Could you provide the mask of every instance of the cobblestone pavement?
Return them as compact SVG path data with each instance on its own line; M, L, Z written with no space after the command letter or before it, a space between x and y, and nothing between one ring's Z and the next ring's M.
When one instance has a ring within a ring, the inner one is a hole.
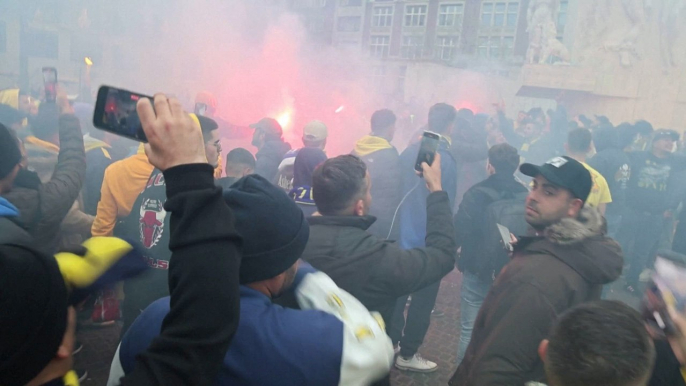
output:
M400 371L394 368L391 373L392 385L397 386L424 386L446 385L456 368L455 360L459 334L459 292L461 281L461 273L454 271L442 281L436 304L436 309L443 311L446 316L433 318L424 343L419 351L424 357L437 363L439 367L437 371L427 374ZM84 343L84 350L75 356L76 369L87 369L89 374L88 379L81 385L88 386L101 386L106 384L110 364L118 343L120 327L116 325L97 329L81 329L77 334L79 340ZM633 306L637 306L637 300L623 292L618 281L609 292L608 297L627 302Z
M394 368L391 374L392 386L424 386L447 385L449 379L457 367L455 361L460 329L459 324L459 311L461 274L455 270L443 279L437 299L435 309L445 312L445 316L432 318L431 324L424 341L419 351L425 358L438 364L438 368L435 372L426 374L398 370Z
M75 369L80 370L85 370L89 373L87 379L80 384L83 386L106 386L110 365L118 344L119 339L120 325L112 325L112 326L96 328L85 328L77 330L77 340L84 344L83 350L74 356L75 362Z

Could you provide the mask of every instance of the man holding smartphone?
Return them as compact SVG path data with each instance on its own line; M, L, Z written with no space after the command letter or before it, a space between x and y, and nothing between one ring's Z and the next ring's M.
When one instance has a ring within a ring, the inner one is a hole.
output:
M394 316L389 322L389 334L394 344L399 342L400 354L396 361L396 367L403 370L422 372L431 372L437 369L437 363L424 359L417 351L422 343L430 324L430 319L440 285L440 279L432 284L412 294L412 299L408 312L406 323L403 314L407 300L407 295L401 297L397 302ZM399 210L400 230L399 246L404 249L425 248L428 229L426 200L429 198L430 192L415 171L415 165L422 146L421 142L410 146L400 155L400 166L402 177L402 195L405 199L401 202ZM456 110L453 106L443 103L439 103L430 108L428 120L428 130L439 135L437 151L441 165L441 184L449 199L451 209L454 205L457 182L457 166L456 161L450 151L450 137L456 117Z

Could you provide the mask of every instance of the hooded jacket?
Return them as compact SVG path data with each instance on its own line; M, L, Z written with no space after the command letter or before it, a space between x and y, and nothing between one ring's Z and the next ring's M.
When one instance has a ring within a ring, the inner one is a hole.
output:
M485 300L476 320L471 340L464 359L449 382L450 386L471 385L522 385L529 381L544 381L544 368L537 352L540 342L547 337L558 316L568 309L582 303L599 299L602 286L612 282L620 276L623 265L621 249L616 242L604 236L605 228L603 218L596 209L587 207L582 210L578 219L567 218L548 228L542 236L522 238L516 245L512 261L501 271Z
M290 145L282 140L276 141L267 141L263 146L256 154L256 160L255 173L270 181L274 181L276 174L285 154L291 149Z
M84 147L86 158L86 172L82 182L81 193L72 205L60 227L60 248L66 248L73 245L77 245L84 241L89 235L94 218L96 202L92 207L92 214L87 213L84 199L91 198L89 189L99 189L102 181L97 181L98 173L94 170L99 169L101 174L105 172L102 160L108 161L109 153L104 149L107 145L103 142L84 136ZM40 139L34 136L29 136L24 140L30 167L36 171L43 184L51 179L58 161L58 155L61 148L57 145Z
M425 203L430 194L423 179L418 176L414 169L421 142L417 142L406 149L400 157L400 163L402 175L402 194L406 197L400 206L396 221L400 221L400 237L399 241L400 247L407 249L420 247L424 247L427 234L427 215ZM450 152L451 146L449 139L442 137L439 143L438 152L441 157L441 183L443 190L447 193L450 204L449 215L451 215L455 199L457 183L457 162Z
M368 135L358 140L352 154L361 158L367 166L372 183L371 190L372 202L369 213L377 218L376 222L368 228L369 233L381 238L389 238L390 232L390 239L397 239L399 234L399 228L394 226L395 232L390 231L395 213L401 198L401 178L398 151L386 139L376 136Z
M92 236L112 236L117 219L128 216L138 195L143 191L149 178L155 168L150 164L142 146L139 146L137 154L123 160L115 162L105 170L101 191L101 196L97 208L97 213L91 229Z
M52 254L57 248L60 237L60 226L79 195L86 170L85 153L78 119L73 115L67 114L59 117L59 129L60 147L56 163L53 163L51 176L42 183L36 179L35 183L25 184L16 182L12 190L2 195L19 209L21 221L42 251Z

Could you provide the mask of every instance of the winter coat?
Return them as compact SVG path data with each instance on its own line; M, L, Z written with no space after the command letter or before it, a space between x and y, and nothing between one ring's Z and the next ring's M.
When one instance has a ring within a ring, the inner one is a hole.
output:
M256 154L256 160L255 173L263 177L269 181L274 181L276 174L285 154L291 149L290 145L282 140L276 141L267 141L264 145Z
M400 157L401 172L403 177L402 184L402 195L406 197L399 209L400 233L399 245L406 249L424 247L427 229L427 215L425 203L430 193L424 180L416 174L414 167L419 150L420 143L416 143L405 150ZM450 152L451 146L448 140L442 138L439 144L438 152L441 157L441 180L443 190L447 193L450 203L449 215L451 215L455 200L457 181L457 166L456 161Z
M3 196L19 209L21 221L43 252L51 254L56 251L60 240L60 225L63 221L74 204L80 193L86 170L85 154L82 136L78 119L73 114L66 114L59 117L59 136L61 145L57 158L56 164L52 164L52 172L48 178L44 173L45 182L36 181L30 184L15 183L14 188ZM38 165L43 166L39 161Z
M487 136L485 132L471 127L453 133L450 150L457 163L458 175L456 190L456 195L454 205L454 213L456 213L466 191L475 184L484 180L487 176L486 161L488 157L488 153Z
M375 136L365 136L357 142L352 154L361 158L367 166L372 183L371 188L372 201L369 214L377 218L376 222L369 227L368 232L380 238L389 238L389 232L391 240L396 240L399 234L398 227L394 226L395 231L391 232L391 225L399 203L401 199L401 177L398 152L386 139ZM398 224L397 217L395 224Z
M544 381L544 369L537 352L539 344L547 336L559 315L570 308L582 303L599 299L603 285L611 283L620 276L623 265L622 253L617 243L605 236L605 225L602 217L596 209L587 207L582 210L578 219L566 218L545 230L543 236L521 238L516 245L512 261L502 270L486 298L475 322L470 344L464 359L449 382L450 386L469 385L522 385L529 381Z
M427 213L426 247L406 250L399 247L394 243L379 238L366 231L375 220L373 216L318 216L307 218L310 225L310 237L302 258L314 267L330 276L339 287L349 292L358 299L371 311L378 311L386 321L390 320L398 297L409 294L438 281L453 269L456 249L454 241L449 200L446 192L435 192L428 196L425 206Z
M83 202L84 212L90 215L95 216L97 212L97 206L101 196L101 188L104 178L105 170L113 161L108 149L111 147L106 143L96 139L87 134L84 137L84 143L86 154L86 160L87 166L83 189Z
M484 215L488 207L493 201L481 188L488 188L502 194L508 192L515 195L527 192L526 188L511 175L499 174L494 174L487 179L475 185L466 192L455 217L456 240L458 248L462 248L458 262L458 267L461 272L467 271L473 274L483 275L486 273L479 272L479 259L484 259L487 221Z

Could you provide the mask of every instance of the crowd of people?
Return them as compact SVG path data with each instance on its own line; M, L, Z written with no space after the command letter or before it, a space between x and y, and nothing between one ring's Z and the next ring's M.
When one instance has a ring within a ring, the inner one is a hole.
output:
M61 93L55 102L36 103L21 90L0 91L0 275L0 385L77 385L84 371L73 369L73 357L80 348L77 330L86 325L121 325L120 339L111 364L108 385L391 385L390 370L432 372L440 365L419 353L433 317L442 313L435 305L442 279L456 268L461 274L459 328L455 370L449 385L686 385L681 369L686 363L686 310L667 308L674 328L661 338L645 327L644 315L621 301L605 300L613 290L641 299L658 250L665 249L677 265L686 263L686 157L677 131L654 128L646 121L614 125L605 116L570 118L561 103L556 110L533 109L509 120L501 102L491 116L437 102L406 146L395 146L397 116L384 108L372 113L367 133L345 154L329 158L325 147L337 138L324 121L312 120L302 128L302 148L285 142L280 122L267 116L251 126L254 151L236 146L224 155L221 143L225 131L210 94L200 93L199 100L212 108L189 114L177 99L160 94L139 100L136 109L148 142L139 144L92 128L93 105L71 102ZM439 136L435 158L415 168L424 130Z

